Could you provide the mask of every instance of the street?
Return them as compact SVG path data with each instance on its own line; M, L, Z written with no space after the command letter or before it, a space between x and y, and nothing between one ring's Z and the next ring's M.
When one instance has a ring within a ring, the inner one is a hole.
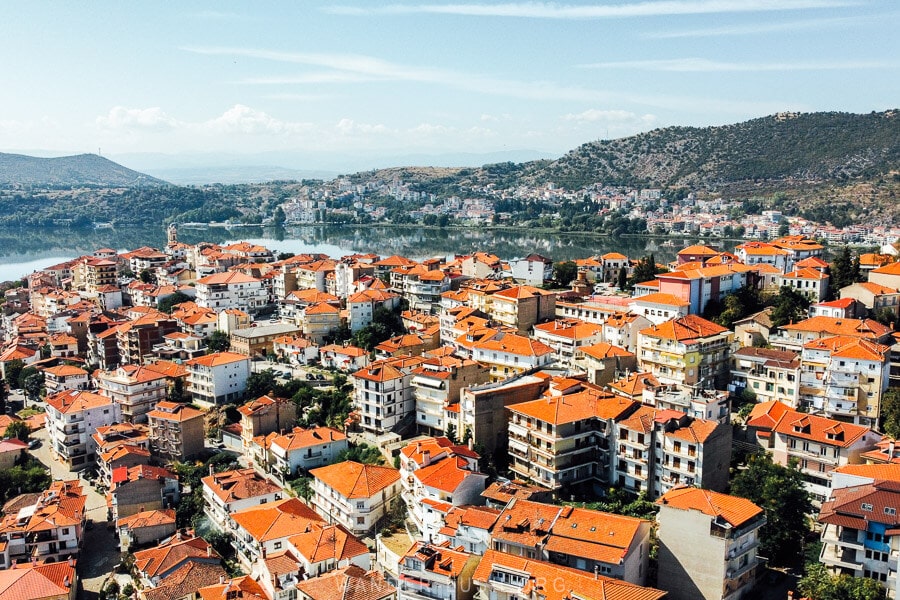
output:
M86 497L85 510L86 518L94 522L95 526L84 531L83 544L77 564L77 569L81 583L83 600L96 599L108 573L120 562L121 554L118 550L115 530L107 528L107 510L106 499L82 478L81 483ZM80 479L77 473L72 472L62 463L54 459L50 446L46 429L42 429L32 433L31 438L41 440L41 444L38 448L31 450L31 454L49 468L54 480L65 480Z

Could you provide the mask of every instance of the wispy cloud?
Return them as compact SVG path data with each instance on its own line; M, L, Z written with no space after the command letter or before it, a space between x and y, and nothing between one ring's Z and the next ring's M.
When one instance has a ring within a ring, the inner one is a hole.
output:
M96 118L96 124L105 129L131 129L158 130L171 129L179 126L179 122L167 114L159 107L141 108L128 108L120 106L115 106L106 114Z
M537 2L504 3L500 4L472 3L393 5L372 8L344 5L324 7L324 11L335 14L357 16L388 14L427 14L545 19L594 19L706 14L759 12L831 8L859 5L855 0L648 0L640 2L588 5L577 5Z
M806 31L866 24L885 19L896 19L898 14L870 16L872 15L828 18L764 22L722 26L697 29L674 31L660 31L643 33L641 37L653 39L667 39L730 36L754 35L792 31Z
M897 65L880 61L812 61L757 63L745 63L716 61L699 58L644 60L605 62L579 65L580 68L599 69L629 69L655 71L680 72L760 72L845 70L891 68Z

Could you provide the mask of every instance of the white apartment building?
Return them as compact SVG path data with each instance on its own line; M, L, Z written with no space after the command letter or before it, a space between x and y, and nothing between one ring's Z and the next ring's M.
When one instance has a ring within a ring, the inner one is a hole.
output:
M192 359L184 363L188 371L188 385L187 390L191 395L194 402L206 406L225 403L237 400L243 395L250 372L250 357L230 352L220 352Z
M361 428L365 431L381 434L391 430L409 415L415 415L415 400L411 383L413 370L423 362L422 358L408 358L386 359L377 361L351 375L351 379L354 385L354 406L359 412Z
M99 427L111 425L122 420L119 406L109 398L92 392L68 390L46 397L46 424L50 444L54 453L65 462L70 470L81 470L95 463L97 446L92 434Z
M98 386L102 394L110 398L119 405L122 417L126 421L132 423L145 423L147 419L147 413L153 409L159 401L167 399L168 381L165 374L135 365L124 365L113 371L103 371L98 376Z
M196 302L198 306L219 311L226 309L237 309L251 313L256 311L268 303L268 293L261 280L234 270L222 273L216 273L197 280L196 285Z
M366 535L374 529L381 518L385 516L396 502L400 502L400 474L398 470L390 467L373 465L366 465L350 461L345 461L309 471L313 478L313 495L311 503L318 514L327 515L329 519L341 525L355 535Z
M202 479L204 506L204 512L213 526L220 532L231 532L229 514L242 509L280 500L285 496L281 487L258 474L252 469L239 469L217 473L212 472Z

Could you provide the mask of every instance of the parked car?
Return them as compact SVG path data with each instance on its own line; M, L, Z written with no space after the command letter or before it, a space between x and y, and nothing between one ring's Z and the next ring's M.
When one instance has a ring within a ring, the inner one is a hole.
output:
M35 449L41 446L41 440L37 439L33 439L29 441L28 446L29 449Z

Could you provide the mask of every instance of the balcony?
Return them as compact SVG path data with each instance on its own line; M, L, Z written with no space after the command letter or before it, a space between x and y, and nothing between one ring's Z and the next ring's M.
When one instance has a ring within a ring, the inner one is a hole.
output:
M820 561L827 566L838 567L855 571L861 571L863 567L861 563L857 561L857 551L853 549L846 549L829 544L824 544L820 556Z

